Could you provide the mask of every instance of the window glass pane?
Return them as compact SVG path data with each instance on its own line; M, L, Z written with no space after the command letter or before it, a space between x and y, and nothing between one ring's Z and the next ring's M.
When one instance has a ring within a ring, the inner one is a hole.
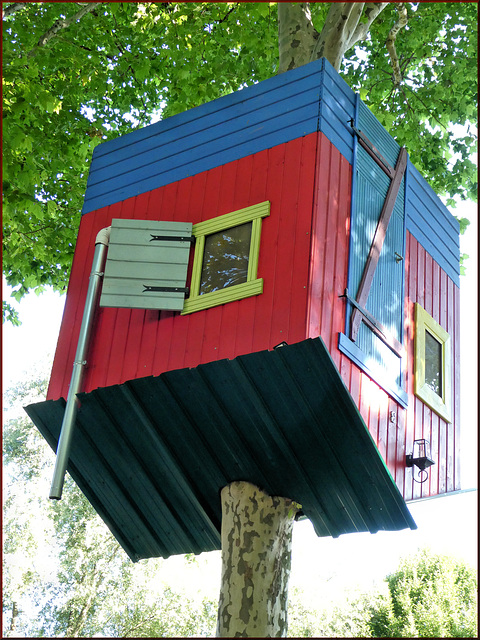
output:
M244 224L215 233L206 236L202 268L200 288L200 295L242 283L247 281L248 267L252 225L252 221Z
M430 388L438 395L442 398L442 344L435 339L428 331L425 331L425 384Z

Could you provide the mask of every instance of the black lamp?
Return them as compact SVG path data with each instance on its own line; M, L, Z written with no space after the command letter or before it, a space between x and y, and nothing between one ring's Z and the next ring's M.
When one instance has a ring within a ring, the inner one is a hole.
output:
M418 476L420 477L425 474L424 478L420 480L416 480L414 476L414 481L421 483L425 482L428 478L428 474L425 469L436 463L429 457L429 441L424 439L416 439L413 444L413 454L406 454L406 466L409 467L417 466L419 470Z

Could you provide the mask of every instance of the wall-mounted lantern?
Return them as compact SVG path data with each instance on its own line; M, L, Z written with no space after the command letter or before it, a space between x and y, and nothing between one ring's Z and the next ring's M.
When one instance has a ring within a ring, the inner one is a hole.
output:
M413 444L413 454L406 454L406 466L411 467L416 466L419 470L418 475L421 479L424 473L423 479L417 480L413 477L414 481L421 483L425 482L429 477L426 469L436 463L429 457L430 451L430 445L428 440L422 439L416 439Z

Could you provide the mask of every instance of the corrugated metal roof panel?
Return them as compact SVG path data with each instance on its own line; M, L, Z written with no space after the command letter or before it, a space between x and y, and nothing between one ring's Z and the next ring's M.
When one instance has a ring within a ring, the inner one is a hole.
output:
M415 524L321 338L316 338L280 348L201 365L193 369L181 369L78 395L81 402L69 465L70 473L132 559L220 549L221 488L234 480L248 480L271 494L289 497L300 503L319 536L334 536L357 531L399 530ZM55 448L61 425L64 402L60 400L29 405L27 412L50 444Z

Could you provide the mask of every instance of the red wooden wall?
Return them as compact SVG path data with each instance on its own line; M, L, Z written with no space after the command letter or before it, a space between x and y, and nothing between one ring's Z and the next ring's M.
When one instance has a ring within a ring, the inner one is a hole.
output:
M185 316L170 312L103 308L97 312L83 390L121 383L127 380L220 359L271 348L282 341L293 343L304 339L308 291L309 263L317 141L323 134L314 133L227 164L83 216L79 233L63 321L48 394L49 399L66 398L73 363L97 232L111 223L112 218L148 219L198 222L267 200L271 201L271 214L263 220L258 275L264 279L264 294ZM350 166L344 161L345 171Z
M430 440L432 457L439 462L429 469L429 479L424 485L410 484L405 488L406 498L414 498L454 491L460 489L459 446L460 403L460 345L459 332L460 290L412 235L407 233L407 253L405 282L406 290L406 342L408 354L407 388L410 400L407 416L407 453L411 452L413 439L424 438ZM416 301L451 335L452 347L453 390L453 415L451 424L446 422L414 395L413 363L414 359L414 305Z
M113 217L198 222L266 200L271 201L271 215L263 220L258 275L264 279L264 294L185 316L170 312L102 308L97 311L84 386L85 391L171 370L270 348L283 341L293 343L321 335L397 484L406 500L458 490L459 358L459 289L411 234L407 232L405 291L406 384L409 397L408 409L403 408L337 349L338 334L345 330L345 301L341 297L347 284L351 172L351 165L321 132L311 134L82 216L63 320L48 393L48 400L67 396L97 232L110 224ZM418 302L453 336L454 418L451 424L445 422L413 395L414 329L414 302ZM414 483L411 469L405 469L405 455L412 452L413 440L424 437L431 441L431 455L437 463L429 469L429 480L423 484Z

